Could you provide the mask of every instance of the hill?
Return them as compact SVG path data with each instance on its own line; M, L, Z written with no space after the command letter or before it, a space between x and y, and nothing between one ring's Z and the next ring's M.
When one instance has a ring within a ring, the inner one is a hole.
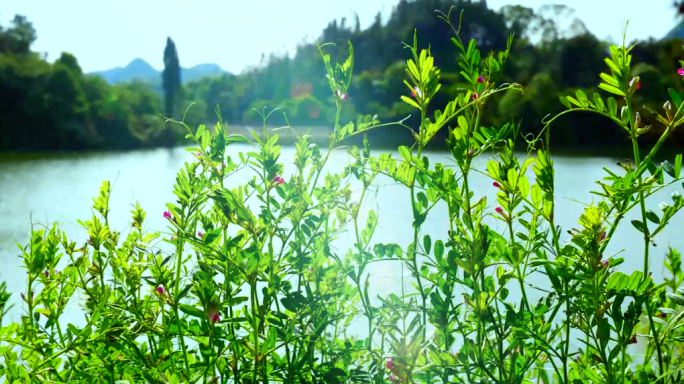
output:
M157 83L161 81L161 71L157 70L144 60L140 58L136 58L124 67L118 67L107 70L91 72L102 77L112 84L131 81L136 79L152 83ZM208 76L220 75L229 73L216 64L210 63L205 64L201 64L188 68L181 68L181 82L185 82Z

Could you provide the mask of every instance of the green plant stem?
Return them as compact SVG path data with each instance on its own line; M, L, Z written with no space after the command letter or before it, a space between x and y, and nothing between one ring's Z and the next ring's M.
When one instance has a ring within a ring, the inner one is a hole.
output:
M641 215L644 228L644 261L642 281L648 278L649 272L649 259L650 241L646 214L645 201L643 191L639 191L639 195ZM659 375L663 375L664 371L662 354L659 337L653 320L649 301L647 300L645 304L649 320L650 329L653 334L653 338L657 354L659 371ZM637 129L630 100L625 98L626 104L628 108L630 123L632 127L632 138L633 152L635 160L635 166L637 170L641 166L640 153L638 145L636 131ZM647 158L656 153L654 147L647 157ZM641 174L638 179L640 184L644 181ZM661 146L664 140L657 140ZM666 137L667 130L660 138Z
M182 259L183 243L184 235L183 231L179 231L179 239L177 253L177 260L175 281L174 294L174 301L173 305L179 333L179 341L183 354L183 361L184 361L186 377L190 374L190 372L186 348L181 320L179 310L179 294Z

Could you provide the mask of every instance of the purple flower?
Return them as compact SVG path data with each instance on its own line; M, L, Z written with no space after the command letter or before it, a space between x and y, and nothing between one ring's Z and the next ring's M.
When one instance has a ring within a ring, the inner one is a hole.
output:
M677 72L680 76L684 76L684 68L679 68Z
M205 235L200 231L198 231L197 236L201 238Z
M176 239L176 237L175 236L171 236L170 239L170 241L175 241Z
M484 83L485 81L485 80L482 75L478 75L480 76L477 79L477 83Z
M277 184L281 185L285 183L285 180L279 175L275 175L274 180Z
M611 260L607 259L603 261L602 264L604 268L607 268L609 266L610 262L610 261Z
M411 95L414 97L422 97L422 93L418 87L416 87L418 86L414 87L413 91L411 91Z
M45 277L48 278L49 278L49 274L50 275L48 270L46 269L44 272Z
M389 378L392 383L396 382L397 378L393 375L395 374L390 374Z
M606 231L603 231L601 235L601 236L600 240L602 241L606 239L607 234Z
M165 289L164 289L163 285L160 284L156 289L156 290L158 293L163 295L165 293Z
M637 338L636 334L634 334L629 341L628 344L636 344L637 342Z
M387 369L392 370L394 366L393 367L393 362L391 357L387 360L386 365Z
M210 309L208 312L208 319L213 323L219 322L220 321L220 317L218 311L215 309Z
M656 316L662 319L665 318L666 318L666 314L661 312L662 313L658 313Z
M174 220L173 219L173 217L170 212L166 211L163 213L163 217L166 219Z

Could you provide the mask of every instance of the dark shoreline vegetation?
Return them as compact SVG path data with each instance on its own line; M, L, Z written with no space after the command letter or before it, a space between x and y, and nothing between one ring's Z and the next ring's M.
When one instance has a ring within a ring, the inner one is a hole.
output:
M181 84L179 60L183 58L169 38L164 54L167 65L159 82L151 83L136 81L111 85L99 76L82 73L76 57L66 52L51 65L30 48L38 34L26 17L17 16L8 28L0 28L0 151L25 152L139 149L188 143L182 130L176 125L165 124L162 115L179 120L188 109L185 121L192 126L216 123L215 108L220 107L223 121L235 125L252 125L261 121L251 109L280 108L268 122L278 126L289 124L299 127L319 126L334 118L335 102L327 91L321 59L315 44L303 42L292 57L271 55L263 58L261 64L238 75L208 76ZM358 115L377 115L381 121L397 121L412 115L405 123L417 130L420 118L398 97L409 93L403 84L407 53L401 42L411 41L414 27L422 31L421 48L433 47L436 65L440 67L444 89L431 104L429 115L447 105L467 83L444 36L454 34L436 18L435 9L444 10L454 5L469 16L460 33L466 39L477 38L484 53L504 49L507 37L515 33L515 52L502 81L521 83L525 92L521 100L515 91L491 101L481 123L486 126L499 126L514 119L522 120L521 134L539 134L544 117L562 111L558 97L582 89L588 94L599 91L596 73L602 72L609 45L593 36L568 6L548 5L535 10L521 6L507 6L498 11L488 9L484 3L459 0L400 0L384 25L378 15L371 27L361 30L358 19L349 24L346 19L332 21L317 40L335 44L327 47L334 58L344 54L347 40L352 42L359 58L340 122L355 121ZM644 107L654 110L661 107L668 87L678 83L677 60L683 58L680 39L669 39L640 41L632 52L639 65L634 67L634 74L641 77L641 88L634 98L644 121L655 128L640 138L644 145L653 145L662 132L662 127ZM600 154L607 150L619 150L630 138L618 128L589 114L573 114L555 124L551 143L554 147ZM412 136L401 134L397 138L389 128L386 136L374 142L410 145ZM677 149L684 143L684 136L675 131L666 146ZM444 142L445 135L435 137L435 142ZM558 28L561 23L570 24L567 29ZM684 89L676 84L675 91Z
M672 88L663 92L666 103L652 112L662 131L653 145L639 146L650 128L641 112L639 64L633 46L611 44L598 87L612 95L607 97L578 90L561 96L562 111L549 116L539 134L522 141L517 117L495 126L484 123L496 98L526 103L520 84L507 81L505 69L515 65L512 34L501 50L481 51L476 40L461 38L469 19L454 26L454 9L438 17L452 33L451 43L467 85L449 90L449 75L435 65L445 50L422 49L415 29L400 83L400 101L420 119L415 131L407 120L381 121L370 115L345 124L344 110L356 108L349 96L355 67L362 62L349 41L346 60L335 63L326 46L317 46L334 106L333 133L324 147L303 134L296 139L294 165L285 172L278 135L266 129L231 135L220 122L210 129L173 121L193 143L191 159L177 174L173 192L177 200L166 204L167 211L151 213L167 220L166 233L149 231L143 207L134 203L126 233L110 227L110 181L103 182L89 220L79 221L88 241L78 244L56 225L33 226L28 244L19 246L27 283L18 304L23 312L19 323L0 323L0 378L11 383L275 383L516 383L631 383L681 384L684 349L684 274L679 251L654 247L671 218L684 207L682 155L656 162L665 144L684 123L683 95ZM551 152L562 117L579 114L600 116L629 138L630 160L607 170L574 228L562 228L556 219L563 214L553 181L578 175L557 174ZM376 184L388 179L410 192L403 202L411 216L403 225L411 227L412 239L391 239L399 243L380 243L374 235L381 216L364 208ZM371 145L372 133L387 123L412 135L413 145L397 147L398 155L379 151ZM369 294L374 263L402 272L401 287L385 296ZM356 137L362 142L345 148L351 160L338 174L323 171L332 151ZM625 226L643 241L643 249L614 250L617 227ZM428 145L441 137L454 161L444 165L428 158ZM491 202L470 183L477 171L489 178L496 197ZM665 255L665 281L653 281L650 264L656 251ZM67 323L65 310L79 296L84 324ZM654 212L645 202L670 185L677 190ZM223 183L242 170L254 176L232 190ZM626 258L638 258L643 267L628 274L619 270ZM11 293L0 283L0 314L6 315ZM521 141L536 149L520 159L514 151ZM341 249L331 244L346 231L354 238ZM442 230L428 233L427 218L442 221ZM441 110L434 106L443 94L454 96ZM238 143L255 144L253 151L232 151ZM486 171L472 168L485 159ZM353 320L364 332L350 331ZM673 83L684 84L679 74Z

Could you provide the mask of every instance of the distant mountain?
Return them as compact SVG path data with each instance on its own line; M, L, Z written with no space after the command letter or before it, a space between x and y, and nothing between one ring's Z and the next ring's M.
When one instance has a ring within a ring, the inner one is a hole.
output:
M107 80L111 84L130 81L136 79L153 83L161 83L161 71L157 70L144 60L137 58L124 67L118 67L108 70L92 72L92 73L100 76ZM213 76L229 73L216 64L200 64L189 68L181 68L181 81L185 82L197 79L206 76Z
M666 40L672 39L676 38L684 40L684 21L677 23L677 25L663 38Z

